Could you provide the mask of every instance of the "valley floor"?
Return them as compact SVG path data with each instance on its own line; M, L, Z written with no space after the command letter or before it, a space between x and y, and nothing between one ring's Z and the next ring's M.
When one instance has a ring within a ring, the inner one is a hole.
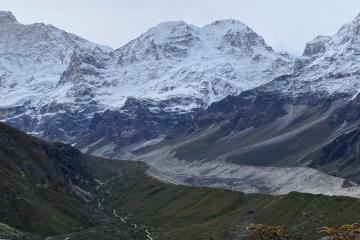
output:
M272 196L257 194L245 194L233 191L207 188L199 188L165 184L153 178L148 177L145 173L148 167L141 162L112 161L100 159L93 159L91 163L96 173L96 177L100 184L98 188L98 205L108 213L116 218L120 227L128 226L128 229L140 229L139 233L145 233L145 237L141 234L136 238L128 239L169 239L173 240L228 239L246 239L247 234L245 227L252 223L260 223L272 225L283 225L292 233L301 235L308 240L321 238L317 231L319 227L327 225L334 226L349 223L359 222L360 199L293 193L281 196ZM87 230L68 236L74 239L92 239L92 231ZM112 239L111 232L108 239Z
M30 233L21 232L6 225L0 225L0 239L10 239L83 240L101 239L142 240L205 240L247 239L247 232L245 227L252 223L256 223L285 226L290 233L303 235L303 239L310 240L320 239L317 229L322 226L336 226L348 223L360 222L360 199L345 197L333 197L298 193L276 196L257 194L245 194L241 192L219 189L195 187L167 184L147 175L148 166L140 162L105 160L100 158L88 157L89 165L95 179L94 196L92 201L77 205L76 211L83 213L87 216L76 228L65 223L63 229L59 222L49 222L52 228L47 229L48 225L44 223L40 228L27 229ZM54 209L48 209L49 221L53 220ZM70 220L74 217L69 213L63 212ZM64 211L64 206L56 205L59 211ZM43 234L50 230L52 234Z

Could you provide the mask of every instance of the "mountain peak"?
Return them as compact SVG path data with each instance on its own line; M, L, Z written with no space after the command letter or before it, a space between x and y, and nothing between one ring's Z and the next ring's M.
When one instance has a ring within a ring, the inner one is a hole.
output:
M150 34L151 35L157 35L159 39L160 38L165 38L174 35L180 34L184 34L196 31L197 27L193 25L189 24L184 21L166 21L168 22L164 22L160 23L154 27L150 28L145 34L146 35Z
M209 25L226 25L241 26L245 28L247 28L247 25L240 21L235 19L224 19L220 20L217 20Z
M338 44L336 45L341 45L349 43L349 44L354 45L352 46L357 45L360 39L359 37L360 33L360 15L359 13L354 20L348 23L343 25L339 30L333 37L334 43Z
M329 36L325 36L319 35L321 36L318 36L306 44L305 49L303 53L303 56L312 56L325 53L326 51L326 44L333 39Z
M315 58L324 57L323 61L327 62L329 59L333 59L329 63L329 64L333 63L336 68L339 68L338 62L332 61L336 59L340 59L338 56L345 57L349 57L348 61L352 61L354 51L359 52L360 50L359 46L360 42L360 13L352 21L341 26L341 27L334 35L330 36L318 36L306 44L303 54L304 57L310 57ZM341 59L341 62L342 63L346 63L345 59ZM330 54L333 57L329 58ZM357 67L357 64L352 65Z
M7 11L0 11L0 24L17 23L17 19L16 18L11 12Z
M220 28L225 31L229 31L230 30L234 32L242 32L251 30L252 31L247 25L242 22L238 20L232 19L224 19L222 20L218 20L208 25L204 26L205 30L207 28L215 29Z
M360 13L353 19L352 23L356 23L354 22L359 23L360 23Z
M158 26L155 27L164 28L184 26L188 26L191 25L182 20L177 20L179 21L168 21L162 22L156 25Z
M240 49L239 54L252 55L254 52L254 48L258 47L262 48L266 48L270 51L274 51L265 42L265 40L244 23L238 20L232 19L225 19L223 20L219 20L212 23L203 27L201 30L209 41L215 44L216 48L224 50L225 49L232 51L235 49Z

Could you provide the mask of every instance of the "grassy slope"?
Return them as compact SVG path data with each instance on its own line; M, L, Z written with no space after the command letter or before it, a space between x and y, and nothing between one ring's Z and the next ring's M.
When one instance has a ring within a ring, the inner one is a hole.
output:
M245 233L244 226L250 223L278 224L287 226L291 232L305 234L305 240L319 239L315 230L321 226L360 222L360 199L341 197L329 197L295 193L276 197L257 194L245 194L226 190L168 185L145 175L147 165L137 162L114 161L85 157L70 147L63 145L46 143L0 124L0 236L6 239L13 234L24 234L5 226L1 222L26 232L31 232L39 236L56 236L48 239L60 240L70 236L70 239L111 239L133 240L148 239L146 230L150 231L153 239L190 240L213 239L243 239ZM84 179L94 178L107 183L98 189L93 189L94 185L88 187L96 195L92 202L84 202L69 192L69 176L75 181L79 172ZM128 223L122 223L121 218L112 216L115 209L119 216L125 217ZM85 172L82 164L87 162L90 167L89 173ZM102 207L98 208L98 204L103 198ZM136 229L132 223L139 225Z
M67 167L63 164L57 163L56 159L49 155L44 154L46 149L50 151L60 149L66 145L52 144L48 144L42 141L27 135L15 129L0 123L0 221L24 231L30 231L40 235L48 235L77 230L82 227L90 226L94 223L90 214L90 206L75 198L65 189L63 179L63 172L71 173L72 169Z
M119 162L106 161L97 159L92 163L97 173L97 178L104 180L113 179L102 189L101 193L110 212L116 209L120 216L129 216L129 221L147 226L154 238L175 240L208 239L231 239L244 236L244 225L251 223L260 223L285 225L292 233L303 233L306 240L318 239L316 228L326 225L336 225L356 222L360 222L360 199L355 199L343 197L332 197L295 193L284 196L275 197L256 194L247 194L219 189L197 188L164 184L143 174L147 166L139 163Z
M71 186L76 185L95 193L93 178L87 166L87 157L83 155L77 150L69 146L58 143L48 143L32 137L13 128L0 123L0 239L41 239L46 236L54 236L75 232L86 232L88 236L105 235L109 232L110 239L145 239L143 231L137 231L124 226L118 226L116 220L96 207L96 195L92 201L87 201L77 196Z

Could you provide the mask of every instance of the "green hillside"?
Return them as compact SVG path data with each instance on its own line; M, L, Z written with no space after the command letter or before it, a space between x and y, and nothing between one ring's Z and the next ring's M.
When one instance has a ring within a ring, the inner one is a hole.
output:
M0 239L37 239L56 240L73 239L82 240L103 239L140 240L144 239L177 240L206 240L246 239L247 233L244 227L252 223L285 226L290 234L301 234L305 240L320 239L316 228L327 225L334 226L350 223L360 222L360 199L293 193L283 196L272 196L257 194L246 194L228 190L179 186L163 183L145 174L148 168L144 163L101 159L83 155L78 150L60 143L48 143L32 137L0 123Z
M128 216L128 221L146 226L152 234L154 239L240 239L246 235L245 226L251 223L260 223L272 225L284 225L292 233L302 234L305 239L318 239L317 228L326 225L340 225L348 223L360 222L360 199L293 193L283 196L269 196L257 194L245 194L238 192L218 189L200 188L170 185L162 183L145 175L146 166L140 163L102 160L97 159L91 162L96 171L96 177L104 181L111 179L105 187L101 189L100 194L105 200L104 204L109 213L115 209L120 216Z

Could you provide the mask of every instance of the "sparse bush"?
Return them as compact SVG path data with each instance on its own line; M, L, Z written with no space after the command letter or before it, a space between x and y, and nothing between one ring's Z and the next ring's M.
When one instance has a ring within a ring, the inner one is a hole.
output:
M286 232L286 228L283 226L273 226L262 224L251 224L247 226L246 227L246 228L249 233L250 240L251 239L258 240L300 240L304 239L299 235L295 234L290 234Z
M251 224L246 227L246 228L249 233L250 233L250 237L253 239L260 240L279 240L286 239L285 228L284 226L270 226L262 224Z
M329 227L327 226L319 228L319 233L323 233L326 234L329 240L359 240L360 238L360 229L356 223L354 224L348 224L338 227Z

